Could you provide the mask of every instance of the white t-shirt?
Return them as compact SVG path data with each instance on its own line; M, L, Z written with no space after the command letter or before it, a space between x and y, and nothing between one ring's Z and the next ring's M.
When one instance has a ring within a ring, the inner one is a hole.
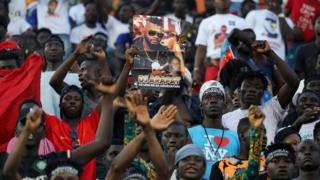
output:
M108 43L108 47L113 48L115 48L114 44L116 41L119 35L123 33L128 33L129 31L129 24L122 23L122 22L118 20L114 17L110 15L109 14L107 23L105 25L106 28L109 36L108 36L109 38Z
M37 6L38 29L42 28L46 28L50 29L53 34L69 34L70 32L71 26L70 26L68 13L69 11L69 4L68 0L57 0L57 4L53 1L50 5L48 0L39 0Z
M165 16L173 20L177 21L181 21L181 19L175 16L174 13L170 13L172 14L168 14ZM185 17L185 21L191 23L193 23L193 17L189 15L186 15Z
M93 35L98 32L101 32L107 35L107 32L102 28L100 24L97 23L95 28L90 28L85 25L87 24L83 24L76 27L72 29L70 36L70 39L71 43L78 44L86 37L92 35Z
M309 139L313 139L313 132L316 122L317 124L320 120L316 120L316 121L310 123L304 124L301 126L299 133L301 137L302 140Z
M267 40L269 43L271 48L275 51L278 56L284 60L285 60L285 45L280 29L280 24L278 16L272 12L266 9L262 10L254 10L250 11L246 17L246 21L247 21L249 27L253 29L256 35L256 39L259 40ZM292 29L294 25L292 22L289 18L285 18L288 24Z
M10 19L10 21L7 28L7 35L11 36L12 35L19 35L25 32L30 28L31 28L31 26L25 19L21 18L13 18L15 19Z
M71 7L69 13L70 18L77 24L75 25L78 25L84 22L85 20L84 13L85 15L85 8L84 4L81 3Z
M60 100L60 95L58 95L54 89L49 85L49 82L51 78L54 73L54 71L49 71L51 72L43 72L41 73L40 90L40 95L42 107L45 112L51 115L58 117L60 117L60 110L59 106ZM81 88L78 78L78 74L74 73L68 73L63 81L70 85L76 85Z
M9 4L8 3L9 12L9 16L10 20L16 18L25 18L26 16L27 8L26 4L24 0L11 0Z
M199 29L195 44L198 45L202 45L207 46L207 52L206 56L209 57L213 58L217 58L221 57L221 46L223 43L228 34L229 33L235 28L243 29L247 28L247 26L246 22L243 18L236 16L232 14L217 14L204 19L200 24Z
M278 100L277 96L275 96L267 102L257 107L264 113L266 117L264 121L264 125L267 131L266 133L267 137L267 141L269 145L274 139L274 137L276 133L278 123L282 118L285 111L281 106ZM239 124L240 119L244 118L248 116L248 110L243 110L239 108L231 112L224 114L222 118L223 125L231 130L235 132L237 132L238 122Z

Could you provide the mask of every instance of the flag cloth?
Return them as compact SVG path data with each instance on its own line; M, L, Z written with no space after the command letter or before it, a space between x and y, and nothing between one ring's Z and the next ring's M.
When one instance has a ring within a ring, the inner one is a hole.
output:
M228 47L227 51L226 52L220 62L219 71L219 77L220 75L221 70L225 65L226 63L235 59L234 53L233 52L231 48L232 47Z
M0 136L0 152L6 151L7 144L14 135L16 124L16 120L18 116L19 112L19 107L22 101L29 99L33 99L40 103L40 79L42 67L44 63L44 58L36 54L31 54L26 60L20 68L15 69L0 79L0 103L2 108L0 108L0 123L1 127Z

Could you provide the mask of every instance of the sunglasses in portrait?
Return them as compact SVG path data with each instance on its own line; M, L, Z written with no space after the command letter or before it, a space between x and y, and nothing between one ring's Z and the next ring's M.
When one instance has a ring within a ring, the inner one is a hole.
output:
M73 149L75 149L79 147L80 146L79 141L79 140L76 130L73 129L71 133L70 132L70 136L73 140L72 145Z
M149 32L148 30L148 34L149 36L153 36L157 35L158 38L161 38L165 35L163 33L152 30L150 30Z

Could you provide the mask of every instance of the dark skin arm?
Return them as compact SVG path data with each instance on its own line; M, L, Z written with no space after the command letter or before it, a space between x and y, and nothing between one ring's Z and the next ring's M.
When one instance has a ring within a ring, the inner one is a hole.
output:
M107 150L111 143L113 127L113 99L114 99L112 94L105 94L103 97L101 104L101 114L99 123L95 139L94 141L87 144L78 148L78 149L72 151L71 154L71 159L77 162L82 165L84 165L94 158Z
M107 175L107 180L120 180L122 179L122 175L125 170L130 163L136 156L139 152L145 141L144 138L145 136L143 132L142 133L135 137L130 143L125 146L122 150L115 158L112 163Z
M206 56L206 49L207 47L203 45L198 45L196 51L195 56L195 60L193 74L194 79L195 83L200 85L202 82L202 78L200 69L204 68L203 67Z
M142 100L141 93L136 92L127 96L127 101L130 105L130 112L136 114L136 120L143 128L143 132L134 138L117 156L112 163L111 167L108 172L107 179L121 179L122 174L130 163L136 156L139 152L146 140L149 148L149 155L155 167L157 174L157 179L169 179L169 170L163 152L159 143L156 138L155 133L153 129L160 130L166 129L172 122L173 117L176 112L176 108L171 106L167 110L162 112L164 116L170 118L162 118L162 116L156 116L152 119L152 123L150 123L150 118L147 109L147 99Z
M98 155L102 153L110 146L111 142L113 126L113 107L112 103L113 99L113 94L105 94L103 98L102 107L102 112L96 136L94 141L79 148L71 152L71 159L78 162L80 165L84 165L88 163L92 159ZM39 107L35 107L33 111L28 114L26 124L21 133L13 150L10 154L6 162L3 172L5 176L9 179L21 179L18 173L18 169L28 140L28 136L39 128L41 121L41 111Z
M294 40L302 40L302 34L299 29L295 27L293 28L290 27L287 22L285 18L286 17L279 17L280 30L283 38L285 41Z
M79 44L76 49L70 56L69 58L60 65L51 78L49 83L52 88L59 94L61 94L62 89L68 85L63 81L69 71L74 64L76 63L77 57L86 52L88 48L86 45L86 44L90 37L88 37Z
M277 67L282 76L285 81L285 83L280 89L277 95L278 97L279 102L282 108L287 108L285 107L289 104L299 85L299 78L297 74L273 51L270 48L267 42L268 41L255 41L252 45L253 49L258 53L260 53L264 54L273 61L273 62Z

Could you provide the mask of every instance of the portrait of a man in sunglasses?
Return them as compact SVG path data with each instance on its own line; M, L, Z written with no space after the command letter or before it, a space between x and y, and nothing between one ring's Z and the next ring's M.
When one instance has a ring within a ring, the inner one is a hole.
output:
M134 65L134 69L150 69L150 71L155 64L160 67L164 65L168 62L168 56L170 52L169 51L167 47L163 46L161 42L165 37L166 36L165 32L163 28L163 23L162 18L158 17L150 17L149 20L148 18L144 27L141 31L141 32L140 36L136 37L135 36L134 43L135 45L138 49L138 54L135 60Z

